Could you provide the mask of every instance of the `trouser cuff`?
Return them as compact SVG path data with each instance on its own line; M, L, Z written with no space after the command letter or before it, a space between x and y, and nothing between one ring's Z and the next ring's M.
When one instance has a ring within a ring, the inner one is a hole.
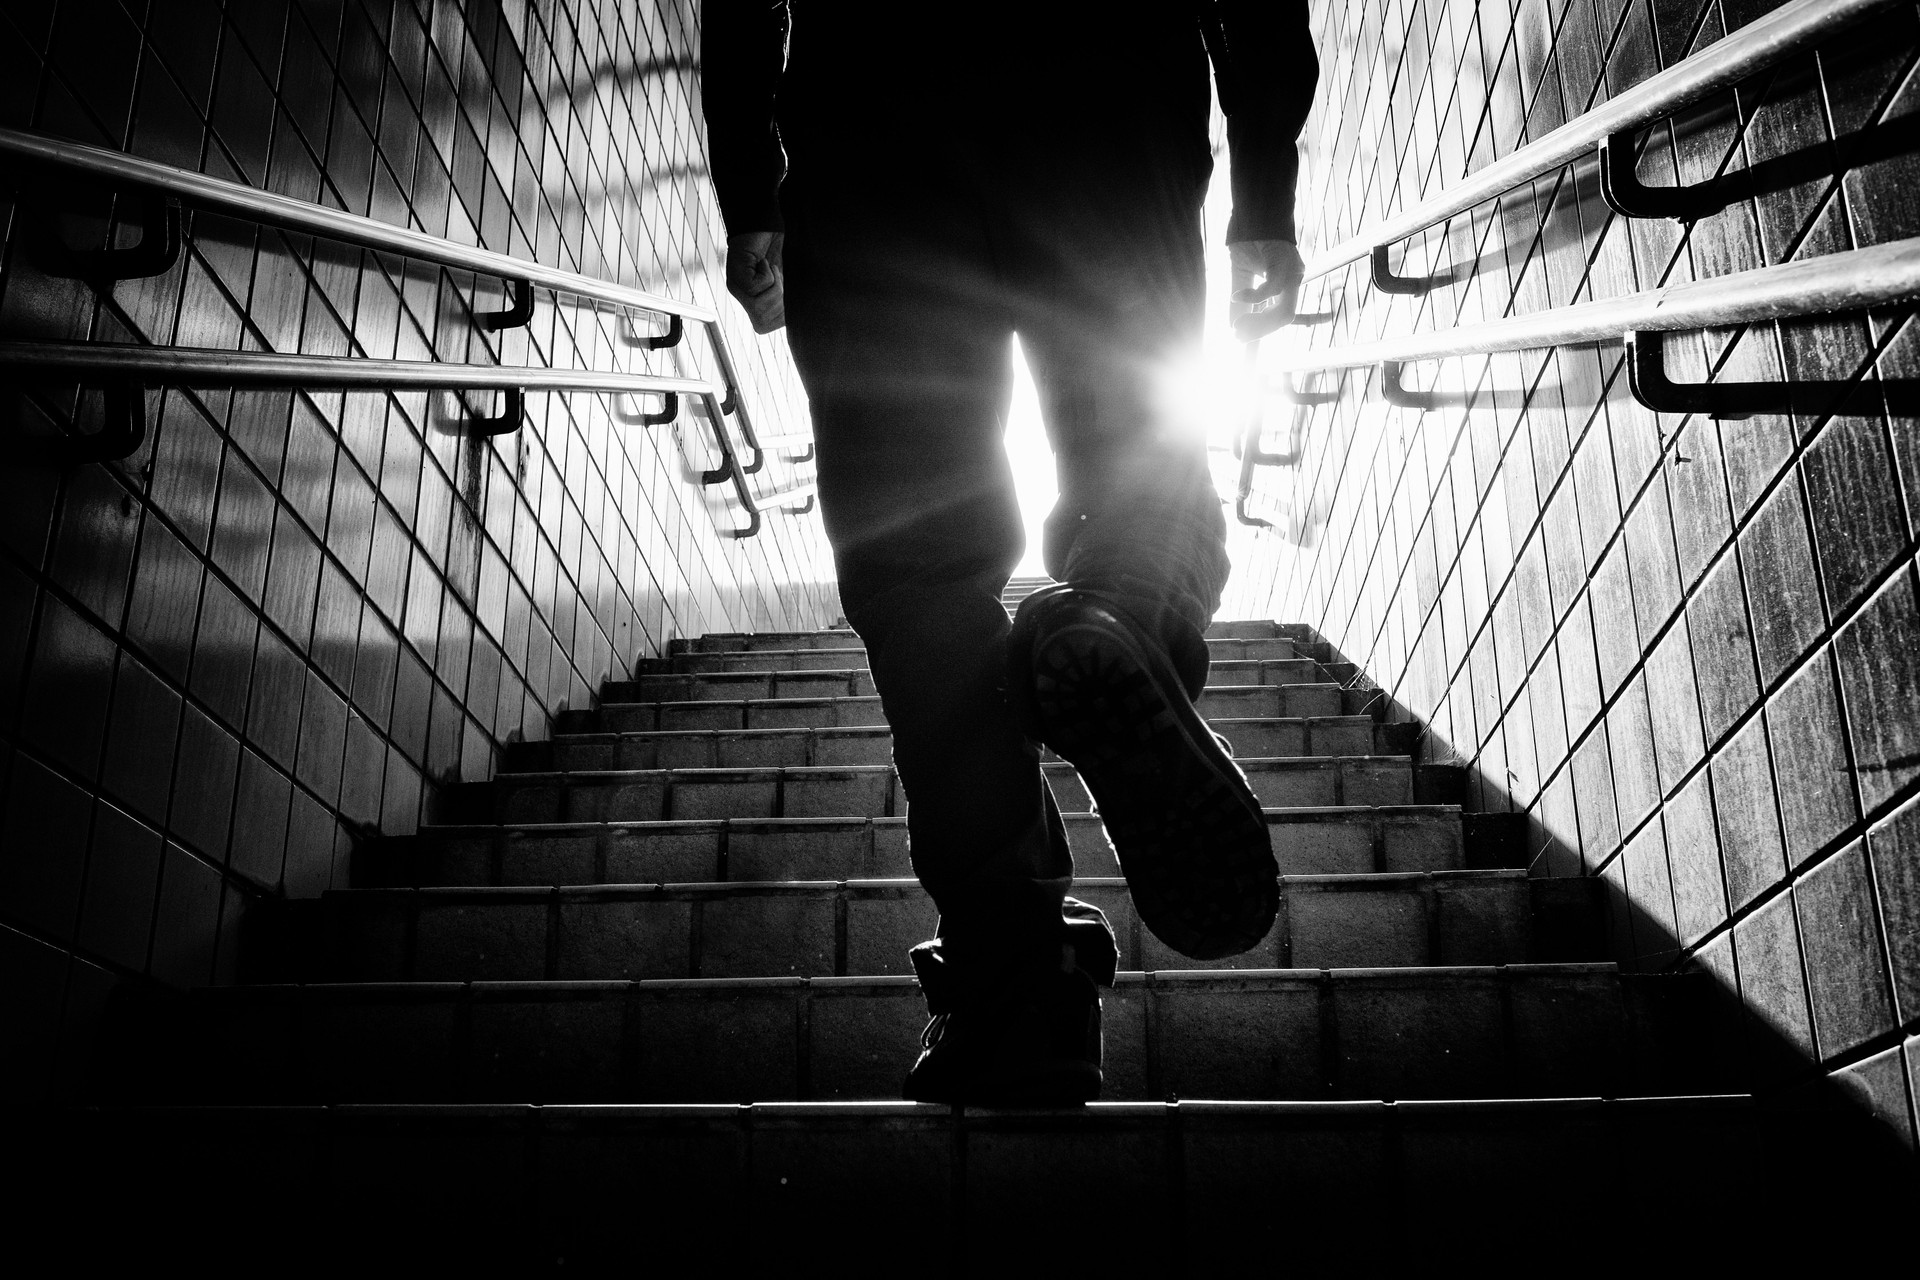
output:
M989 964L959 956L944 938L934 938L911 949L908 955L931 1014L949 1013L967 1004L992 999L996 993L1034 973L1058 967L1083 971L1100 986L1112 986L1117 968L1117 947L1114 934L1102 910L1069 896L1062 904L1062 928L1057 951L1050 947L1026 955L1005 958L1001 964Z

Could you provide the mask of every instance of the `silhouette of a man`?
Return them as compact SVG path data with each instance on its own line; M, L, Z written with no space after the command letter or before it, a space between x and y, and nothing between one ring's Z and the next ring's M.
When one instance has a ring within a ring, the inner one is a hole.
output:
M1209 62L1229 124L1237 327L1246 338L1290 321L1302 269L1292 222L1297 140L1318 74L1303 0L977 1L949 6L844 0L708 0L703 20L703 90L711 169L728 232L727 284L763 334L785 326L814 420L820 502L847 618L866 644L907 796L913 867L940 910L939 936L911 955L933 1017L904 1093L922 1101L1053 1104L1090 1100L1100 1087L1098 984L1112 981L1116 948L1102 913L1067 896L1073 869L1063 825L1040 769L1039 743L1074 763L1091 791L1143 922L1170 946L1197 959L1236 954L1260 942L1278 909L1276 869L1261 809L1227 751L1192 707L1209 666L1203 635L1228 576L1224 519L1200 437L1174 426L1158 388L1165 368L1199 346L1204 295L1201 209L1211 174ZM1052 585L1025 601L1011 627L999 599L1025 541L1003 440L1016 332L1036 380L1060 484L1042 546Z

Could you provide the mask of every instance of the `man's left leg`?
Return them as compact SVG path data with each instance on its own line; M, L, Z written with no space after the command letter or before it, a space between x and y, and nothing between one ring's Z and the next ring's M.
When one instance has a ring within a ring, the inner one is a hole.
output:
M863 638L893 736L895 763L908 796L913 867L940 910L940 938L913 956L935 1023L939 1051L926 1054L908 1082L909 1095L927 1100L1012 1100L1023 1087L1045 1092L1072 1071L1022 1070L1044 1056L1022 1048L1035 1038L1001 1016L1028 1006L1039 988L1112 979L1112 938L1099 914L1064 899L1072 871L1064 830L1041 773L1037 750L1017 729L1004 699L1007 618L999 595L1022 550L1021 524L1001 438L1011 377L1011 326L986 277L983 239L957 199L897 208L836 209L834 217L791 217L787 253L787 309L795 358L813 408L823 511L848 619ZM1098 1088L1097 1046L1083 1070L1068 1090ZM1064 1061L1088 1058L1085 1025Z

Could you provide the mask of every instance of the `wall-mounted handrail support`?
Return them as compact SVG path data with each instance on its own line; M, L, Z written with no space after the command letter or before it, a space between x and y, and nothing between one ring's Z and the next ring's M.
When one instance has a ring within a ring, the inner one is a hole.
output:
M105 426L90 442L89 460L116 461L132 456L141 447L146 435L145 400L146 385L136 379L108 383L104 389Z
M1653 412L1678 415L1695 414L1723 420L1747 418L1757 413L1785 414L1793 411L1788 384L1714 383L1682 383L1671 380L1665 367L1666 332L1633 330L1624 334L1625 360L1630 392L1638 403Z
M534 310L534 290L531 282L523 279L510 279L508 283L512 299L511 305L504 310L476 313L475 318L483 329L494 331L523 327L530 323Z
M684 336L684 318L678 314L670 315L667 329L663 334L647 336L644 342L646 348L652 350L668 349L677 346Z
M640 425L652 426L661 425L672 422L679 414L678 394L668 391L662 398L662 408L656 411L646 411L639 415L638 421Z
M1370 256L1370 272L1372 285L1377 291L1390 294L1417 295L1427 292L1432 286L1431 278L1402 276L1394 273L1389 264L1389 245L1384 243L1373 246Z
M477 437L488 437L509 434L518 431L525 421L525 398L524 389L517 387L504 388L502 411L496 416L475 416L469 422L468 433Z
M1382 399L1389 405L1424 412L1438 408L1449 401L1446 393L1436 390L1414 390L1405 386L1403 377L1405 365L1400 361L1383 361L1380 366L1380 387Z
M1623 218L1644 220L1663 218L1684 222L1692 221L1705 214L1694 194L1687 188L1647 186L1638 176L1636 165L1636 149L1632 130L1624 130L1602 139L1596 146L1601 192L1604 203L1615 213Z
M134 195L141 208L141 239L135 244L127 247L84 250L65 249L76 278L97 282L154 277L165 274L177 261L182 244L182 209L177 200L149 192Z

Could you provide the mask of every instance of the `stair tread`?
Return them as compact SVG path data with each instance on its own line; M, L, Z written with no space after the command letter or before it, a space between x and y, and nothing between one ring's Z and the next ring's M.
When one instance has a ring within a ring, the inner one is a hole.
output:
M569 994L639 990L718 991L789 990L820 986L843 990L918 988L917 979L910 974L868 975L772 975L722 978L385 980L258 983L193 989L195 999L222 1001L277 998L300 991L377 996L453 995L469 989L531 994ZM1153 985L1206 986L1230 989L1255 985L1340 983L1436 987L1513 977L1538 978L1659 980L1667 976L1623 973L1615 961L1520 963L1494 965L1370 966L1336 968L1188 969L1124 970L1115 973L1114 989Z
M819 893L866 890L926 894L925 888L913 877L848 877L839 879L787 880L643 881L572 884L393 886L358 887L326 890L323 899L336 901L374 895L428 895L446 898L470 896L478 900L542 900L549 895L597 897L625 894ZM1458 869L1437 871L1368 873L1285 874L1278 877L1282 887L1380 889L1406 885L1495 882L1527 883L1534 878L1523 869ZM1122 876L1076 876L1073 884L1080 889L1125 889L1128 883Z
M418 834L426 838L522 833L546 834L573 831L713 828L726 825L783 828L817 828L877 824L904 827L905 817L863 817L853 815L820 817L763 817L647 820L591 820L548 822L493 822L422 824ZM1382 817L1415 820L1459 819L1462 810L1456 805L1402 804L1398 805L1267 806L1263 809L1269 824L1320 821L1370 821ZM1085 813L1062 815L1069 821L1096 822L1097 815Z
M487 1098L658 1102L892 1098L927 1015L912 976L775 977L280 984L200 990L187 1002L172 1089L188 1100L240 1079L257 1097L392 1101ZM1107 1097L1117 1100L1165 1096L1274 1099L1523 1096L1650 1092L1682 1082L1668 1067L1669 1032L1638 1013L1685 995L1676 978L1627 974L1605 962L1392 968L1125 971L1105 993Z
M853 633L825 633L834 643L792 644L794 640L808 637L770 633L765 636L739 637L707 637L698 648L675 642L664 661L764 658L770 662L781 660L809 661L819 654L867 654L866 646ZM1206 642L1211 653L1230 655L1261 646L1294 646L1295 640L1284 636L1266 637L1211 637ZM1274 654L1268 661L1304 657L1296 653Z
M1599 1110L1657 1116L1690 1111L1737 1113L1770 1111L1769 1099L1750 1093L1730 1090L1655 1094L1367 1099L1279 1099L1181 1098L1176 1101L1098 1101L1069 1107L1001 1109L967 1106L968 1121L1035 1122L1100 1129L1119 1119L1158 1122L1207 1116L1224 1120L1373 1118L1388 1123L1419 1117L1550 1115ZM522 1121L544 1116L572 1124L599 1122L617 1130L636 1119L670 1123L690 1119L751 1126L753 1117L841 1122L862 1118L891 1123L920 1120L948 1130L954 1123L954 1109L944 1104L879 1099L727 1102L389 1102L178 1104L107 1103L85 1107L90 1114L161 1115L190 1125L190 1117L365 1117L384 1121L460 1119Z
M892 764L830 764L816 765L678 766L639 769L595 768L529 770L498 775L498 779L518 784L554 779L611 777L618 778L657 775L698 775L704 780L722 780L719 775L761 776L784 773L822 774L827 773L892 773ZM1412 766L1410 756L1356 754L1319 756L1235 757L1235 761L1244 770L1315 771L1355 762L1378 765ZM1078 772L1070 762L1052 758L1041 762L1044 771L1059 773Z
M595 730L555 733L550 740L554 744L649 739L689 740L697 738L727 736L747 739L808 734L843 736L891 736L891 726L882 725L826 725L822 726L725 729L637 730ZM1335 727L1370 727L1377 723L1369 716L1340 714L1325 716L1279 716L1219 717L1208 720L1213 726L1284 727L1325 725ZM775 700L766 701L811 702L815 699ZM712 703L688 704L709 708Z
M738 874L726 879L643 880L629 876L598 883L440 884L329 890L316 903L283 909L309 922L274 962L261 961L249 974L255 979L470 979L747 977L759 975L858 976L908 973L907 952L939 928L935 905L916 879L898 875L755 877ZM1585 960L1601 953L1597 947L1544 952L1534 942L1536 920L1562 905L1542 898L1525 871L1515 869L1295 875L1280 878L1282 909L1263 938L1239 955L1201 964L1177 955L1142 927L1125 878L1082 875L1072 892L1103 909L1113 928L1123 969L1245 972L1278 966L1304 969L1518 963L1534 960Z
M871 676L871 669L862 664L825 668L782 668L771 666L733 670L646 672L627 679L607 681L610 686L626 686L646 681L703 680L715 682L742 682L755 678L789 676L805 678L840 676ZM1234 674L1270 667L1284 667L1289 669L1318 668L1322 665L1311 658L1230 660L1213 661L1212 668L1228 668ZM1208 683L1208 690L1264 686L1261 681L1241 681L1230 683ZM1324 680L1295 683L1339 683ZM757 651L752 656L768 656ZM816 650L804 652L835 652Z

